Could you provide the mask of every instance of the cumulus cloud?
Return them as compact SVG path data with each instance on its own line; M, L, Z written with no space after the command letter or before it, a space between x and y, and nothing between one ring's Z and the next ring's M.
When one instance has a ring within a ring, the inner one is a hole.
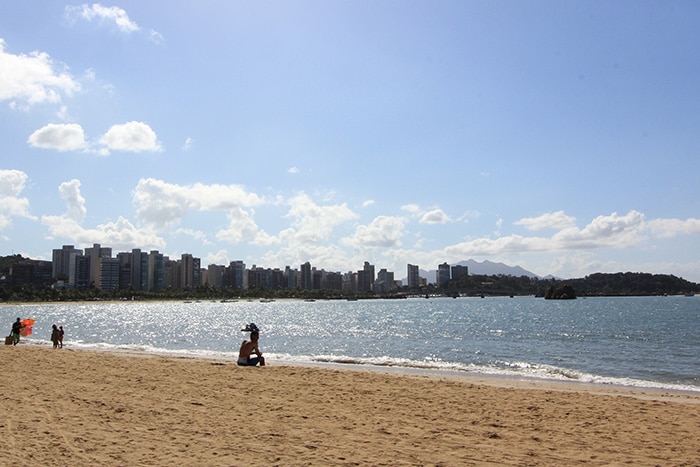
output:
M63 152L85 148L86 144L83 129L79 124L71 123L73 124L49 124L33 132L29 137L27 142L33 147L48 149L54 149Z
M293 166L295 167L291 167L288 169L288 173L292 174L296 174L300 173L300 171L297 167Z
M515 222L515 225L521 225L530 230L559 229L568 228L575 225L575 218L567 215L562 211L558 211L553 213L547 213L537 217L525 218Z
M643 214L633 210L623 216L613 213L608 216L598 216L588 225L580 230L575 227L564 228L553 236L552 240L563 247L568 248L624 247L638 244L643 238L646 226Z
M128 220L121 216L114 222L108 222L91 229L84 228L73 220L63 216L42 216L42 223L47 226L54 237L65 238L76 244L90 245L96 243L107 245L118 251L127 251L137 247L146 250L163 249L166 245L164 240L152 232L135 226Z
M462 258L476 256L490 256L514 253L578 250L601 248L624 248L639 244L647 239L648 233L643 214L636 211L631 211L622 217L616 213L606 216L599 216L592 220L590 224L581 229L574 227L565 228L557 232L550 237L526 237L518 235L503 236L495 239L485 238L474 239L446 247L443 252L448 257Z
M234 216L241 213L234 211L241 208L258 206L263 203L264 199L253 193L247 192L242 186L234 185L206 185L199 183L185 186L173 184L151 178L140 180L134 191L133 201L137 208L137 217L140 222L158 229L163 229L181 220L188 211L220 211L231 212Z
M62 183L59 187L59 193L62 199L66 201L67 208L66 217L77 222L82 222L87 212L85 205L85 201L80 192L80 188L81 184L79 180L74 179L70 181Z
M56 216L46 215L41 218L41 223L47 226L52 236L68 239L76 244L87 244L100 243L119 250L128 250L133 248L156 249L163 249L166 241L147 229L137 228L129 221L121 216L114 222L108 222L91 229L82 228L81 223L86 213L85 201L80 192L80 181L74 179L59 186L59 193L66 203L67 209L63 215Z
M237 244L246 240L253 240L256 236L258 231L258 227L249 212L239 207L237 207L230 210L227 214L228 222L229 220L228 228L220 230L216 235L217 239L228 242L232 244Z
M379 216L372 221L369 225L361 225L357 227L355 232L352 236L341 239L341 243L351 246L357 249L362 249L378 247L381 248L394 248L400 246L400 242L406 222L404 218L400 217L386 216Z
M33 105L44 103L60 103L63 95L69 96L80 90L80 84L66 71L66 67L56 64L47 53L35 51L28 55L24 54L17 55L6 52L6 42L0 37L0 101L10 101L11 108L27 109Z
M107 150L112 150L132 152L153 151L161 151L162 149L157 140L157 135L148 124L141 122L133 121L123 124L113 125L100 140L100 144L104 145Z
M214 253L210 253L206 255L204 264L210 265L209 264L223 265L228 266L230 262L229 257L228 250L222 249Z
M700 219L695 218L683 219L656 219L648 222L648 226L651 233L657 237L662 238L670 238L679 235L696 235L700 234Z
M312 201L308 195L303 193L294 197L289 200L290 209L285 217L293 219L292 225L295 231L294 235L297 241L304 243L315 243L329 240L335 226L358 217L345 203L338 205L319 205Z
M428 212L424 213L419 222L419 223L424 224L444 224L450 221L449 216L441 209L435 209Z
M124 124L114 125L99 139L99 146L92 145L87 143L83 129L80 125L75 123L67 124L49 124L33 132L26 141L33 147L58 150L62 152L81 149L103 155L109 155L111 150L132 152L153 151L162 151L156 134L147 123L133 121ZM191 144L189 137L185 144Z
M29 212L30 205L28 199L19 196L24 189L28 177L24 172L17 170L0 170L0 230L10 225L13 217L21 217L31 219L36 219Z

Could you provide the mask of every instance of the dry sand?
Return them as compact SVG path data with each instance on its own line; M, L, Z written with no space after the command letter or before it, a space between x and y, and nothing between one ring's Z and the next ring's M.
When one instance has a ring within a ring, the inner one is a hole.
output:
M0 346L0 366L4 372L0 385L0 465L30 466L49 465L71 466L182 465L222 466L259 465L580 465L700 465L700 396L596 389L592 392L588 387L462 379L270 364L264 368L240 368L228 362L20 346Z

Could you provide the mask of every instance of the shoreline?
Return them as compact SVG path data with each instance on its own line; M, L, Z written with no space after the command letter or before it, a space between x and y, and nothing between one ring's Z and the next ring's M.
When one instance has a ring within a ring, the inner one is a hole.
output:
M14 377L0 380L0 409L6 415L0 423L0 456L11 465L167 465L189 463L218 466L254 463L265 465L567 465L575 462L597 465L628 463L636 465L695 465L700 447L700 397L668 395L642 391L607 391L603 394L578 386L498 380L495 387L492 379L453 378L432 374L410 374L379 368L370 371L314 365L273 364L262 368L237 367L233 361L129 352L111 352L70 349L55 350L40 346L4 346L0 351L0 365Z
M498 387L529 388L535 389L542 387L552 390L567 391L583 391L604 394L639 394L639 397L648 398L652 396L673 398L686 396L690 398L697 398L700 404L700 390L647 386L640 386L612 383L554 379L535 376L501 374L484 372L434 368L424 368L395 365L297 360L291 359L278 360L268 357L268 365L276 366L307 367L334 370L377 372L403 376L430 377ZM234 355L230 358L214 355L195 355L168 351L142 350L123 348L76 347L68 341L62 351L93 352L138 357L154 357L199 360L210 362L214 361L223 364L235 364ZM48 341L31 339L29 344L25 341L20 346L50 349L52 344ZM647 383L663 385L667 383L650 381Z

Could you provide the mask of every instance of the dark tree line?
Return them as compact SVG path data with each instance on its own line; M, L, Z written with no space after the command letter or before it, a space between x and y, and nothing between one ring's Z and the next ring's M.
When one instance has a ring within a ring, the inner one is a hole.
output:
M548 290L555 290L565 288L569 288L575 291L576 296L644 296L663 295L678 295L690 293L700 293L700 285L672 275L668 275L625 272L627 273L597 273L581 278L563 280L551 278L546 279L496 275L492 276L478 275L473 275L461 278L457 281L450 281L446 288L449 293L457 293L461 295L526 295L545 296Z

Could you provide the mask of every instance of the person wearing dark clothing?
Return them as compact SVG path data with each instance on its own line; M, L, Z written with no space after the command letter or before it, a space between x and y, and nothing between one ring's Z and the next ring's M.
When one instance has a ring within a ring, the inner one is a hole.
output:
M56 349L59 347L60 333L58 327L54 324L52 328L51 340L53 344L53 348Z
M12 325L12 332L11 332L13 339L13 345L17 345L20 339L20 333L23 327L24 327L19 317L18 317L16 321Z

